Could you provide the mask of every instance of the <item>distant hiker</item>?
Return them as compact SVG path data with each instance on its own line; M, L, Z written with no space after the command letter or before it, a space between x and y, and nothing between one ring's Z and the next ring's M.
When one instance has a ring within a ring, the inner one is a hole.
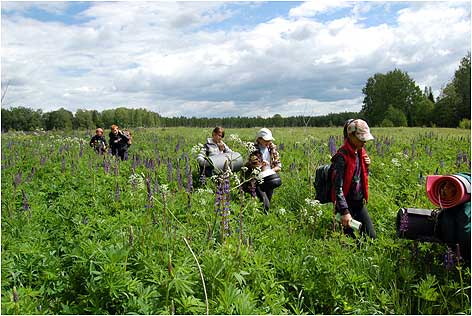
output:
M118 156L123 160L127 160L128 158L128 149L129 145L128 143L131 139L128 133L128 137L123 131L119 130L119 127L116 125L112 125L111 127L111 131L109 134L111 151L112 155L117 156Z
M254 175L254 171L256 168L259 173L256 177L250 180L249 185L249 191L254 192L263 204L264 212L267 213L270 207L270 202L275 188L281 185L281 181L280 177L277 173L280 171L282 166L276 145L271 142L275 140L272 135L272 132L266 128L261 128L256 135L256 140L254 144L255 150L250 154L249 159L245 166L248 168L246 175L250 174Z
M197 157L197 161L200 167L200 174L204 173L206 177L212 176L214 167L211 163L208 158L212 156L219 155L225 153L231 153L232 151L222 140L225 135L224 128L219 126L218 126L213 129L211 138L207 138L207 142L205 144L202 148Z
M371 161L365 150L364 146L366 142L374 139L366 122L360 119L348 120L345 124L343 131L345 136L344 143L337 151L331 160L333 164L333 181L332 200L335 205L335 212L340 214L340 219L343 229L346 234L354 237L353 229L350 226L351 219L354 219L362 223L360 231L362 234L366 234L372 238L376 238L376 234L366 206L368 198L368 168Z
M103 129L101 128L97 128L96 131L96 135L94 135L91 139L89 143L90 145L97 153L102 154L106 152L107 146L108 146L105 138L103 135Z

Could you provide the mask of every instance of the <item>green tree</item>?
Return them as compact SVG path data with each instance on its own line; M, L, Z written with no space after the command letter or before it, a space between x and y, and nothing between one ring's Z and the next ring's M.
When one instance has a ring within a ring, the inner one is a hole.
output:
M407 119L405 115L400 109L396 108L391 105L389 105L384 118L383 123L386 120L392 123L394 127L395 126L397 127L400 126L407 126Z
M93 115L91 111L90 111L79 109L76 113L74 119L74 128L77 129L93 129L95 126L93 119Z
M423 96L420 89L407 73L397 69L384 74L378 73L368 79L366 85L362 91L365 96L361 113L369 122L372 125L378 125L384 120L389 104L402 111L406 116L408 126L412 126L415 118L413 116L415 106L422 100Z
M413 126L429 126L433 120L433 117L432 117L434 109L435 104L431 100L429 97L422 98L413 109L412 112L413 122Z
M54 129L67 130L71 130L73 126L73 116L72 112L69 111L64 109L65 108L61 108L58 110L46 113L45 118L46 129L50 130Z
M5 109L2 109L2 130L6 130L13 129L18 130L29 131L37 129L44 127L41 110L34 110L24 107L16 107L9 110Z
M458 123L461 119L466 118L470 120L471 116L471 56L470 51L461 61L459 68L455 72L453 83L456 94L458 98L455 107L455 119Z

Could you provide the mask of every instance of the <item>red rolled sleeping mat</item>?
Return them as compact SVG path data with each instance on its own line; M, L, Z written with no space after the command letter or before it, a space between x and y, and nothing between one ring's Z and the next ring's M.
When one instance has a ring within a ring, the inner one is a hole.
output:
M457 174L458 175L433 175L427 176L426 183L426 190L429 200L435 205L441 208L451 208L460 204L470 201L471 195L471 186L470 181L461 175Z

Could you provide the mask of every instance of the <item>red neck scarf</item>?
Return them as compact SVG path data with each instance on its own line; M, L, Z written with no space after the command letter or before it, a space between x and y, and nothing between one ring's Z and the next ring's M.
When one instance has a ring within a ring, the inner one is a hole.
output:
M352 179L355 171L356 163L356 148L351 144L347 138L346 139L343 145L339 148L336 154L339 154L343 156L345 161L345 169L343 183L343 192L346 197L348 194L352 183ZM364 192L364 197L367 202L368 198L368 170L364 158L367 155L364 147L357 151L360 162L361 172L361 182Z

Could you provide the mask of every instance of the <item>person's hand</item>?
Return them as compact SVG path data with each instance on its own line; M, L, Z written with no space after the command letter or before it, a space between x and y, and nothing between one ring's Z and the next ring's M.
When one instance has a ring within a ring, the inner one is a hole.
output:
M371 160L369 156L367 155L365 155L364 158L365 163L368 167L371 163Z
M282 169L278 166L277 166L273 168L274 173L275 172L278 172Z
M341 216L341 225L346 228L349 227L350 227L350 223L352 219L351 214L349 213L346 214Z

